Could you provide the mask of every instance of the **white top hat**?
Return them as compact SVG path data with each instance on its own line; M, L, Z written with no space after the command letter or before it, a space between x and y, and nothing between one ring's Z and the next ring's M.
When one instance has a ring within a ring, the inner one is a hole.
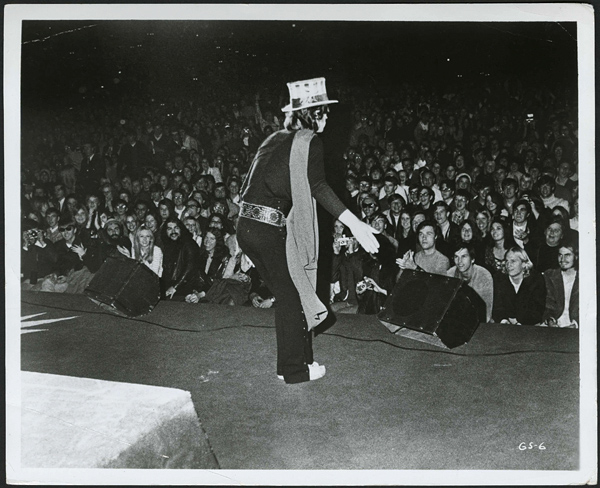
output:
M325 77L321 77L308 80L304 80L287 83L290 95L290 103L281 109L284 112L294 111L315 106L338 103L338 100L329 100L326 92Z

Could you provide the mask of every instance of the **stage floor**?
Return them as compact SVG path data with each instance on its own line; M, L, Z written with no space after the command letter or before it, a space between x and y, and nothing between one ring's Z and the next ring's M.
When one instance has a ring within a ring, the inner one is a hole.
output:
M336 323L314 339L315 360L327 366L327 375L318 381L288 386L275 375L275 338L273 311L242 307L160 302L152 313L139 319L128 319L105 312L84 296L23 292L21 316L46 313L30 320L73 318L22 329L21 342L21 370L175 388L190 391L199 418L221 469L449 469L576 470L579 465L579 356L578 331L492 324L481 325L468 344L450 351L392 334L373 316L339 315ZM521 450L524 444L546 447Z

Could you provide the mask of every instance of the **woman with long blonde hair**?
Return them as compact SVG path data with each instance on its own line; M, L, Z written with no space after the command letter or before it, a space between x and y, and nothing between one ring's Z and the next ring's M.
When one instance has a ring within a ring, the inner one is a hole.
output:
M132 250L132 254L124 247L118 245L118 250L123 254L144 264L156 274L160 279L163 271L163 254L161 248L156 246L153 232L144 225L142 225L136 229L134 236Z

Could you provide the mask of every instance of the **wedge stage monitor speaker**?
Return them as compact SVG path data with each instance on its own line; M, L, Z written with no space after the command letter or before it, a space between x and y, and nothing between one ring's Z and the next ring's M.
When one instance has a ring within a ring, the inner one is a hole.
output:
M120 315L134 317L146 314L152 311L160 299L160 288L158 276L145 265L133 259L109 257L102 265L83 293L103 308Z
M378 314L378 318L391 332L444 347L453 348L468 343L480 323L486 320L485 302L474 290L459 279L413 270L404 270L382 309Z

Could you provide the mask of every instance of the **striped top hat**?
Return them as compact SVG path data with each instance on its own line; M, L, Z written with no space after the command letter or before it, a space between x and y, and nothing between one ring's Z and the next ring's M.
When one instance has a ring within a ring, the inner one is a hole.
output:
M287 83L290 95L290 103L281 109L284 112L289 112L311 107L315 106L338 103L338 100L329 100L326 92L325 77L321 77L308 80L304 80Z

